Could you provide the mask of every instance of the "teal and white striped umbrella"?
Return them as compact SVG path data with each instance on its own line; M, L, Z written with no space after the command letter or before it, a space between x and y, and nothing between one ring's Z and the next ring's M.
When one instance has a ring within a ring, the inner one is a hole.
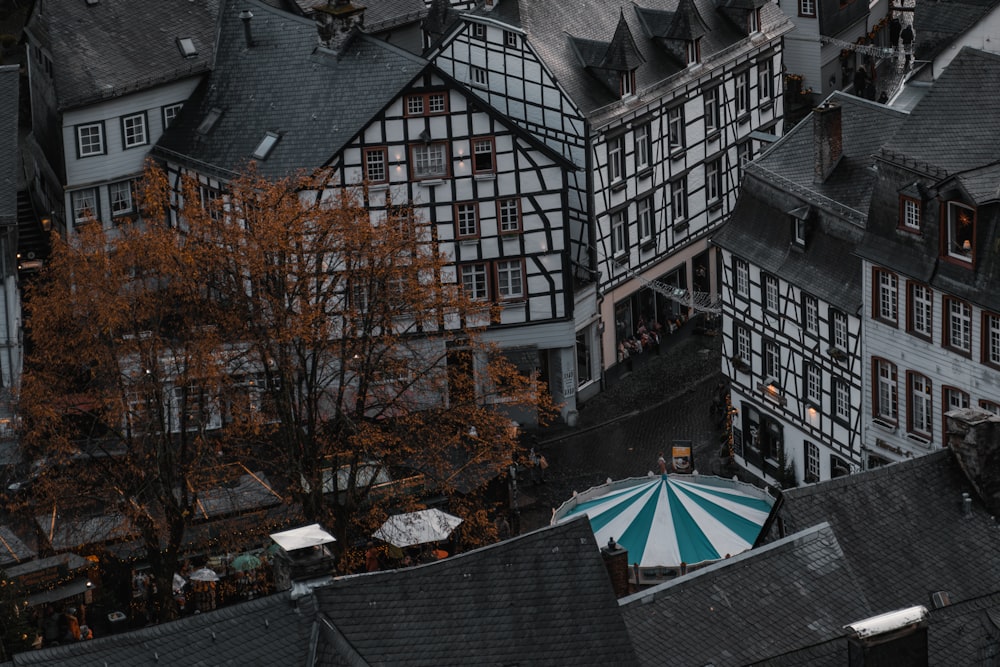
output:
M599 547L606 545L611 538L628 551L628 562L644 567L677 567L683 562L689 565L720 559L750 549L757 539L775 501L766 491L744 483L711 476L689 475L662 475L622 480L595 487L568 500L553 514L553 524L584 513L588 515Z

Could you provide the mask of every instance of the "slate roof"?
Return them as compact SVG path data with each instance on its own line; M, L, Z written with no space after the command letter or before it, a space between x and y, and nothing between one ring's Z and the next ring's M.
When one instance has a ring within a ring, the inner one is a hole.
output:
M26 27L37 43L45 45L52 55L57 107L63 110L149 88L159 84L206 72L211 64L220 0L101 0L93 4L79 0L39 0ZM178 47L178 38L191 38L197 51L195 56L185 58Z
M914 3L913 26L916 34L915 45L915 58L919 60L931 60L943 51L957 39L969 31L975 23L982 19L1000 4L1000 0L950 0L946 2L934 2Z
M426 566L343 579L315 591L321 616L335 627L344 645L325 641L319 653L321 664L332 664L333 655L365 661L360 664L400 666L447 665L636 665L635 655L589 523L585 518L534 532ZM342 652L343 646L352 647L350 656Z
M17 222L17 171L19 167L18 152L18 123L19 69L17 65L0 66L0 225L11 225Z
M361 0L354 5L364 8L364 19L363 23L367 31L375 32L410 23L424 18L429 10L422 0ZM308 16L312 14L317 7L324 7L328 6L328 0L289 0L298 10L303 15ZM269 2L273 7L275 2Z
M641 665L656 667L666 664L723 667L749 664L804 647L819 645L819 654L840 653L840 666L846 665L846 640L842 640L844 624L873 615L850 559L846 558L833 529L825 523L768 545L717 563L706 568L621 600L622 612Z
M313 21L268 7L252 0L225 0L216 64L212 75L204 81L156 147L160 155L179 155L233 173L243 169L268 131L281 136L265 160L257 160L260 175L271 178L285 176L299 169L312 170L323 165L428 65L425 61L405 51L364 34L356 34L340 54L319 47L317 27ZM252 27L254 46L247 50L239 11L246 6L253 11ZM212 109L221 110L221 115L210 131L199 134L198 128Z

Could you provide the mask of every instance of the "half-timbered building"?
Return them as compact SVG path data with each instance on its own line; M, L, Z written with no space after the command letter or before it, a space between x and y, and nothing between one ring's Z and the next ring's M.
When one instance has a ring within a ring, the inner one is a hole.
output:
M792 27L775 4L762 1L663 0L617 5L563 1L487 0L466 11L427 56L442 69L469 87L473 93L572 162L579 169L570 174L567 197L572 275L576 282L576 320L578 361L572 381L584 396L598 389L602 371L617 363L619 345L651 319L660 323L701 310L715 310L716 264L707 237L725 221L735 200L740 168L760 148L759 138L781 134L780 73L782 69L782 35Z
M865 389L861 345L863 295L861 261L854 253L864 237L871 191L875 178L871 156L885 136L901 124L903 113L838 92L746 169L740 198L730 222L712 241L720 247L723 269L723 371L729 378L733 408L732 453L737 463L771 480L786 483L817 481L858 469L863 465L863 431L868 422L860 410Z
M198 178L206 197L225 191L226 182L252 161L264 177L282 177L298 171L331 170L334 187L365 187L368 208L377 216L394 202L411 202L416 223L428 227L452 263L448 274L475 298L498 304L500 313L485 333L523 372L547 381L556 401L567 411L574 409L574 391L564 391L564 377L574 365L573 310L566 225L568 160L469 94L451 77L417 56L355 30L324 26L253 0L225 3L214 71L154 151L175 175L187 173ZM237 17L242 9L253 15L245 23Z

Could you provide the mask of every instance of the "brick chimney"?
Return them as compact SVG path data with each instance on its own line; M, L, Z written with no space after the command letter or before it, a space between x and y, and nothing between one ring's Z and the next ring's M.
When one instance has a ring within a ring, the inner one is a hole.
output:
M960 466L991 514L1000 516L1000 443L1000 416L975 408L960 408L945 413L947 428L947 444L956 455Z
M601 548L601 553L611 581L614 592L618 599L630 594L629 575L628 551L615 542L614 538L610 538L607 546Z
M896 667L903 665L910 667L928 667L927 629L928 621L928 610L923 606L919 605L868 618L845 626L849 647L849 667Z
M842 135L842 118L840 105L832 102L826 102L813 110L815 171L814 176L814 183L823 183L829 176L838 163L842 155L843 142Z
M362 29L364 22L364 6L355 5L349 0L328 0L325 6L314 7L313 15L318 25L320 42L329 49L339 52L347 42L355 28Z

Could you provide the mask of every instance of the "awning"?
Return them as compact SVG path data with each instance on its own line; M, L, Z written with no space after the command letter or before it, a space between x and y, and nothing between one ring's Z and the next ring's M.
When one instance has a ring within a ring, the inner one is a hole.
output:
M64 600L81 594L93 586L92 582L88 579L84 577L76 580L68 584L28 596L28 606L35 606Z

